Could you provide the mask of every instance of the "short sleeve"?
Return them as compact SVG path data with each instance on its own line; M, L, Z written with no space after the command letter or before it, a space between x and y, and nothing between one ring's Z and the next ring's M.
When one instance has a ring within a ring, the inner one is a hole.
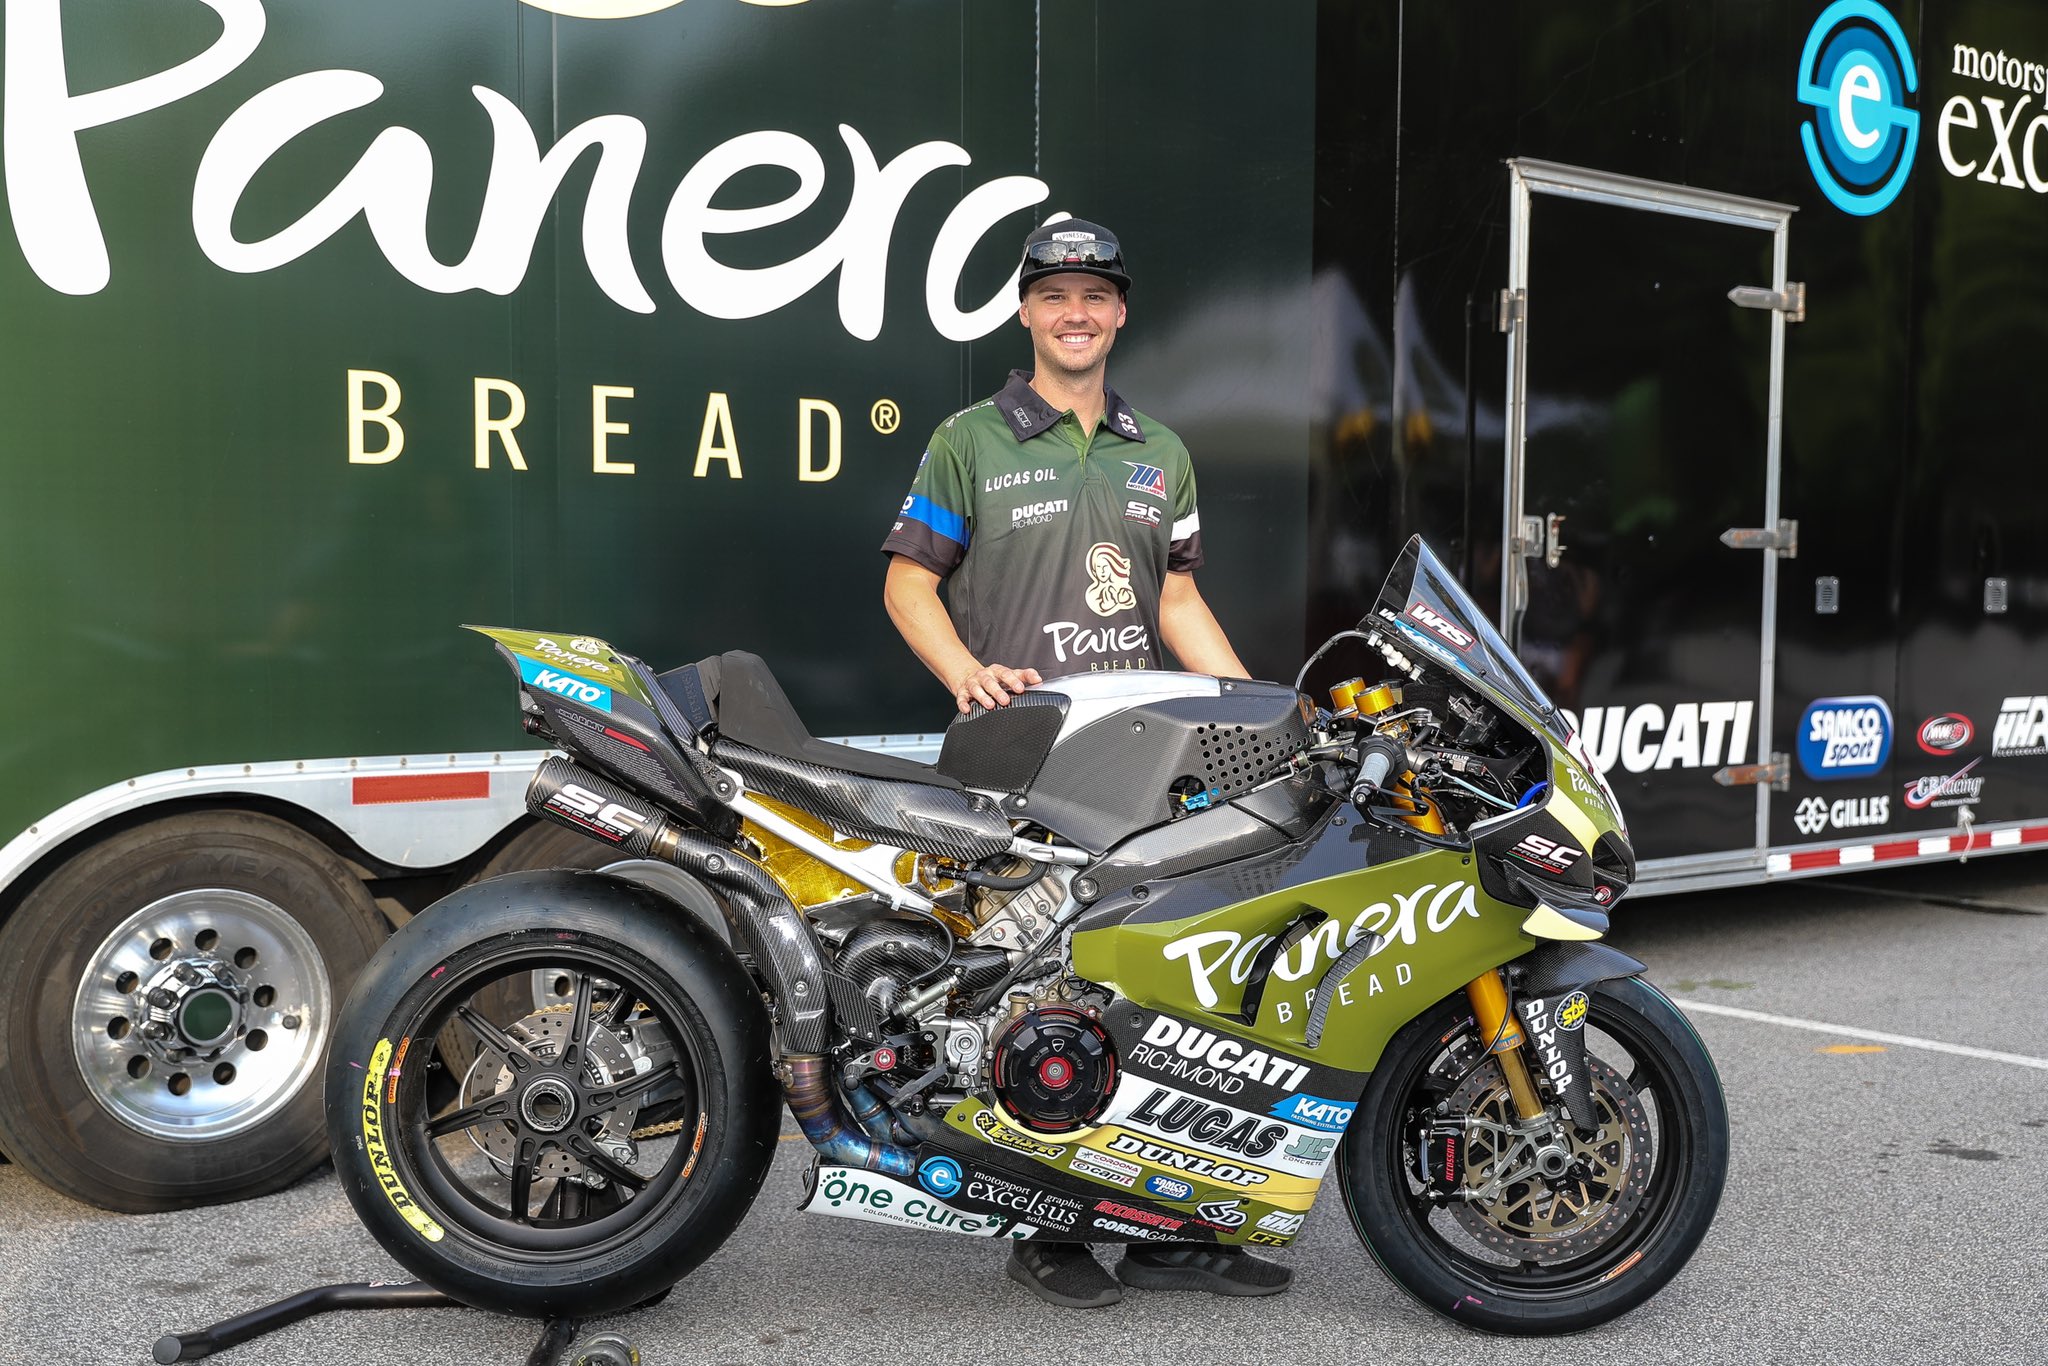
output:
M943 428L932 436L909 490L881 547L883 554L904 556L943 577L950 575L964 559L971 536L971 477Z
M1195 478L1191 461L1184 459L1178 463L1173 486L1173 522L1171 527L1168 566L1169 572L1192 572L1202 566L1203 560Z

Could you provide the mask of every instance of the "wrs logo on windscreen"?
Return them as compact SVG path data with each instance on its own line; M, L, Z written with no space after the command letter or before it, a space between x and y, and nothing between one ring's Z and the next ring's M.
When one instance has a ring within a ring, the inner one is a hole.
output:
M1852 215L1866 216L1881 212L1898 197L1911 171L1919 137L1920 114L1906 103L1919 86L1914 60L1898 21L1874 0L1836 0L1823 11L1808 34L1800 59L1798 100L1814 112L1799 128L1807 162L1820 189L1835 206Z

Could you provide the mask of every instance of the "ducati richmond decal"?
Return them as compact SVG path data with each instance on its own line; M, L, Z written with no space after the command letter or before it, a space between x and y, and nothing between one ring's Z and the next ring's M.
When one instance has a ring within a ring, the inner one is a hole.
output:
M1237 1039L1211 1032L1162 1015L1153 1020L1137 1046L1128 1050L1127 1062L1130 1066L1165 1075L1220 1094L1231 1095L1243 1090L1247 1079L1290 1092L1308 1078L1309 1067L1246 1045Z

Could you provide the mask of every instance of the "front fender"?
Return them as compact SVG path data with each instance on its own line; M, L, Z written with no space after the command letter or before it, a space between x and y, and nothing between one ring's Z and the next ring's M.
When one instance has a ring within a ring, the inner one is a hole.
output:
M1526 1031L1532 1064L1564 1099L1576 1127L1585 1134L1597 1130L1598 1120L1585 1060L1584 1027L1590 1015L1590 1000L1580 993L1598 982L1635 976L1646 966L1628 955L1601 943L1552 941L1519 958L1507 971L1518 988L1517 1012Z

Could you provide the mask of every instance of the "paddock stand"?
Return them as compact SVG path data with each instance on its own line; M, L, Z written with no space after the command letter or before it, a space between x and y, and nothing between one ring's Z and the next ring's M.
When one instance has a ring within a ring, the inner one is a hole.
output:
M314 1288L186 1334L165 1334L152 1347L153 1361L163 1364L197 1360L326 1311L407 1308L464 1307L461 1302L421 1282L338 1284ZM640 1366L639 1352L629 1341L615 1333L602 1333L580 1342L565 1363L561 1357L582 1326L577 1319L549 1318L525 1366ZM635 1308L648 1307L666 1297L666 1291Z

